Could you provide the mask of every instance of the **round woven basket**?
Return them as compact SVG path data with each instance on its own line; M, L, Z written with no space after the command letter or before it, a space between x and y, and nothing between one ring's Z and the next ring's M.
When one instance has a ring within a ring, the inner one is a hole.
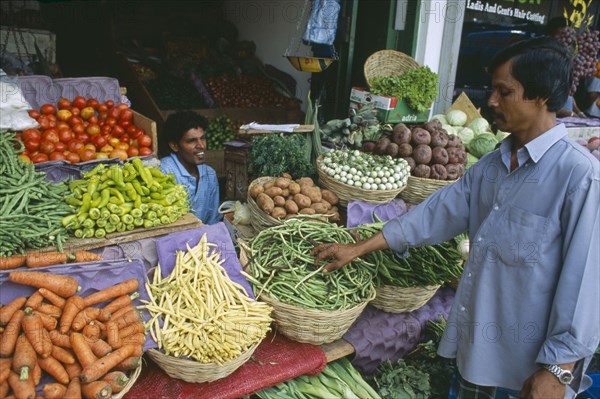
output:
M120 392L112 395L111 398L114 399L122 399L125 395L132 387L138 378L141 373L142 367L142 363L140 360L138 367L129 375L128 376L129 379L127 383Z
M341 338L362 312L369 301L365 301L349 309L330 311L326 311L307 309L283 303L276 300L262 293L259 299L273 307L272 317L279 333L295 341L317 345L333 342Z
M158 350L154 349L147 350L147 353L154 362L171 377L192 383L201 383L215 381L228 376L250 359L250 358L260 343L260 341L252 346L245 352L235 359L222 364L214 363L201 363L193 360L177 358L172 356L166 355Z
M339 205L343 206L347 206L348 202L355 200L359 200L371 203L387 203L394 199L398 194L404 190L406 186L392 190L366 190L355 186L351 186L341 182L333 178L320 169L320 164L322 157L321 155L317 160L317 171L321 185L335 193L339 199Z
M380 77L388 76L401 75L411 69L415 69L420 66L413 58L401 52L394 50L382 50L374 53L368 57L364 65L364 76L369 86L373 85L373 79Z
M376 297L371 303L374 307L390 313L399 313L410 312L420 308L430 300L440 286L438 285L422 287L400 287L384 285L376 288Z
M266 213L260 208L256 202L251 196L250 194L252 187L258 184L263 184L275 178L274 177L264 176L265 177L260 177L252 181L248 188L247 200L247 204L251 214L250 222L256 232L259 232L269 227L278 225L282 223L280 220L274 218Z
M401 198L406 201L413 204L417 204L423 201L434 192L457 181L458 180L440 180L410 176L408 178L407 185L400 195Z

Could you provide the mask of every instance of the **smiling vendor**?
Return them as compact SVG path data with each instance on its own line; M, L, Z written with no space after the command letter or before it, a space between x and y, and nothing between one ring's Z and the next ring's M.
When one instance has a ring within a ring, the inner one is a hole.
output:
M171 153L160 160L160 168L163 173L174 173L177 183L184 185L188 189L191 211L205 224L213 224L221 220L218 212L219 202L219 188L217 176L214 169L205 164L205 152L207 147L206 130L208 123L206 118L192 111L182 111L171 115L166 120L163 133L163 138L168 144Z

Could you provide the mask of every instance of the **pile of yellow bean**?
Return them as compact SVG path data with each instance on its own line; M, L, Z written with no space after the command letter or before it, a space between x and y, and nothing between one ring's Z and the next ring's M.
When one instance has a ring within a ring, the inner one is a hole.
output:
M145 283L150 299L144 306L150 312L149 332L165 354L177 357L188 357L203 363L223 363L234 359L264 338L271 326L271 306L248 297L243 287L230 279L222 265L221 253L208 250L216 245L207 242L205 233L196 247L192 248L188 245L187 252L177 251L175 268L169 276L163 278L159 264L155 270L152 283Z

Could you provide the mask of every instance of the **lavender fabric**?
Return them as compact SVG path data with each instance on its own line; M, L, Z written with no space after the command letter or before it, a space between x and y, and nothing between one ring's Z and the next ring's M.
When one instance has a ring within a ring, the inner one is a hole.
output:
M454 299L454 290L450 288L441 288L436 293L424 306L412 312L396 314L385 312L370 305L369 304L342 338L349 342L355 349L355 356L351 363L363 373L372 375L382 361L389 360L394 362L403 357L417 346L417 344L425 339L425 328L429 320L437 320L440 314L447 318Z
M595 118L591 117L587 118L573 117L566 117L557 119L557 124L564 123L568 127L600 127L600 118Z
M232 280L242 286L246 291L249 297L255 299L250 285L246 279L241 273L242 268L227 228L223 222L219 222L215 224L187 230L170 234L156 239L156 247L163 277L168 276L174 268L176 259L175 255L176 251L187 251L186 243L193 247L198 244L203 234L207 233L207 241L217 246L210 249L221 253L221 257L224 261L223 266Z
M362 224L374 223L375 221L373 214L376 214L380 219L385 221L401 215L407 212L407 204L401 199L397 198L385 204L374 204L361 201L352 201L348 204L347 211L347 227L355 227Z

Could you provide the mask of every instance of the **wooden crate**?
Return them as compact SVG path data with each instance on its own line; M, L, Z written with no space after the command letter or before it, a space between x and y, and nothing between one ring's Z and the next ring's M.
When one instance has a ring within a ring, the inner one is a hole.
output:
M246 148L226 147L224 155L225 157L225 176L226 180L225 185L225 199L234 200L246 201L249 182L248 171L250 151L250 148Z
M225 150L206 150L205 153L205 163L215 169L218 178L225 177Z
M143 129L147 135L149 135L152 139L152 149L153 155L157 156L158 152L158 144L157 129L157 125L155 121L149 118L134 110L133 111L133 124L139 128Z

